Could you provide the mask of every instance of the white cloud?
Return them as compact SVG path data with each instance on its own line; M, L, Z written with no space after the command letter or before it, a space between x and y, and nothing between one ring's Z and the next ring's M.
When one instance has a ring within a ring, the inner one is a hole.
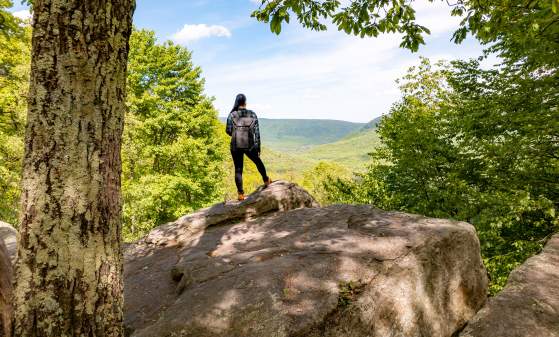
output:
M429 28L431 32L431 36L437 36L449 32L454 31L460 26L461 17L451 16L452 7L444 3L434 3L424 0L423 0L413 2L413 6L416 11L417 22Z
M394 89L394 80L403 74L406 68L413 64L412 58L403 56L410 53L399 49L399 37L392 35L379 37L378 39L363 39L347 36L342 33L314 34L315 39L325 39L329 42L327 47L314 50L303 47L305 42L301 43L301 49L296 52L267 57L242 63L220 65L206 68L205 74L209 94L216 96L216 105L222 114L227 114L236 93L241 92L247 93L249 106L264 117L279 118L327 118L360 121L368 121L388 110L390 104L398 98L398 91Z
M211 62L201 57L198 62L203 65L208 94L216 98L215 105L222 116L227 114L233 104L235 95L242 91L248 98L248 105L262 117L273 118L326 118L365 122L389 111L390 107L401 96L395 80L403 75L410 66L418 64L418 55L429 57L433 60L440 59L466 58L479 55L481 48L476 42L457 46L450 42L450 36L459 24L459 18L450 17L450 9L446 4L430 3L420 0L417 9L418 21L431 29L432 35L427 37L427 45L420 47L419 55L400 48L401 35L395 34L382 35L377 38L360 38L347 35L332 28L325 32L311 32L294 25L286 26L281 35L272 39L269 45L248 45L256 57L232 58L225 52L220 53Z
M29 10L27 9L23 9L25 10L20 10L12 13L14 16L23 20L27 20L31 18L32 16Z
M212 36L221 37L231 37L231 33L229 29L225 27L220 25L216 25L196 24L192 25L186 24L181 30L172 35L172 40L177 43L184 44L195 41L205 38L214 37Z

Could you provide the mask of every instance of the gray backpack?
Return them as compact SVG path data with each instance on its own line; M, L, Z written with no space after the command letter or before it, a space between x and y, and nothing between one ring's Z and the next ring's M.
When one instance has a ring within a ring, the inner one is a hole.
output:
M234 111L232 114L233 127L232 136L233 144L236 149L243 149L247 150L252 148L255 144L255 139L254 130L256 122L256 118L252 117L251 115L247 116L243 116L239 115L238 111Z

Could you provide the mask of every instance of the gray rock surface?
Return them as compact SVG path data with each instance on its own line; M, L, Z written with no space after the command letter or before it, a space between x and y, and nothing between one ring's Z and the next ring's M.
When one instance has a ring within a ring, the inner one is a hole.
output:
M10 336L12 309L11 305L12 287L12 264L6 247L3 241L0 239L0 337L5 336Z
M12 266L16 259L17 245L17 232L12 226L4 222L0 221L0 337L5 336L10 336L12 311L11 297L12 295L13 268Z
M559 337L559 235L555 235L548 242L542 253L530 258L522 265L511 273L506 288L495 297L490 299L485 307L477 314L460 335L462 337Z
M125 322L127 334L136 337L168 337L172 336L207 337L381 337L449 337L463 326L486 301L487 277L481 260L478 240L474 228L470 224L381 211L369 206L336 206L315 209L316 204L305 191L291 184L281 182L250 197L249 201L216 206L185 217L156 229L143 239L127 247L125 254Z
M0 241L3 241L7 249L9 256L13 264L15 261L17 250L17 232L10 224L0 221Z
M248 196L246 200L242 202L230 202L217 204L213 206L182 217L174 222L163 225L155 229L145 237L139 241L139 243L159 245L172 245L176 239L189 237L210 226L219 225L253 219L266 214L307 207L318 207L320 206L309 193L299 187L295 184L284 181L276 181L269 187L258 191Z

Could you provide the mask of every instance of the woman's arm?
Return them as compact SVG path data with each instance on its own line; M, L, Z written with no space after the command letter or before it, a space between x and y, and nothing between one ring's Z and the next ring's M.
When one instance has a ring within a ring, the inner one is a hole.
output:
M228 116L226 123L226 133L230 136L232 135L233 123L232 119L232 115L231 112Z
M261 148L261 141L259 127L259 123L258 118L255 113L255 125L254 127L255 139L257 146L258 153L260 156Z

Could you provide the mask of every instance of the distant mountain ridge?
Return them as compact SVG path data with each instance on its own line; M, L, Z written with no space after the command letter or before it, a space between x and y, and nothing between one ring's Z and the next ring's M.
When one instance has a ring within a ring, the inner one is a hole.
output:
M376 129L382 117L378 117L367 123L358 123L336 120L312 119L275 119L259 118L265 160L270 163L273 168L280 173L295 171L303 171L312 167L321 161L326 161L339 164L351 170L359 171L363 170L371 152L379 145L379 140ZM226 118L219 118L225 124Z
M276 151L299 152L312 146L332 143L358 132L368 125L365 123L359 123L337 120L315 119L277 119L259 118L260 127L263 144L268 147ZM221 121L225 122L227 118L220 118Z
M382 120L383 116L380 116L376 118L365 124L362 130L367 130L376 129L379 125Z

